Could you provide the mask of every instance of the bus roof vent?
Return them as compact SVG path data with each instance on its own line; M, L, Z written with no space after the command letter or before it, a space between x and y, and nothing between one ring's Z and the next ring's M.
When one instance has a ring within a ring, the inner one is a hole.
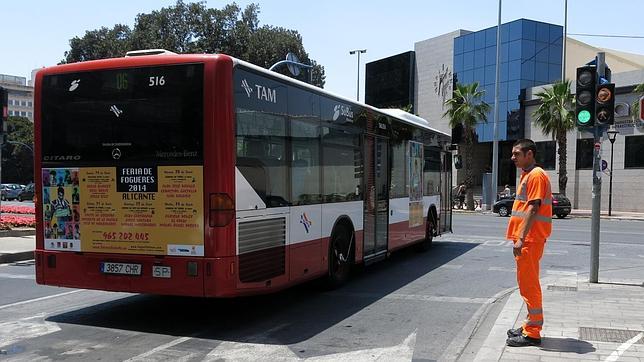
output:
M125 56L126 57L141 56L150 55L176 55L178 54L164 49L142 49L144 50L140 50L128 51Z

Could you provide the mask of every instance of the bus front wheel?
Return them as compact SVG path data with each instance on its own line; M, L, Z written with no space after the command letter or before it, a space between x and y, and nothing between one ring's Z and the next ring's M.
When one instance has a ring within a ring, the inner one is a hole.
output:
M345 283L349 278L353 261L353 234L345 225L338 225L330 241L329 248L329 270L327 280L328 287L332 288L336 288Z

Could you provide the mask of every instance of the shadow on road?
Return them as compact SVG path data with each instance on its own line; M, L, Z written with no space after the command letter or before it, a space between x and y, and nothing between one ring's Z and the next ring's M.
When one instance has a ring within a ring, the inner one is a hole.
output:
M447 243L435 242L431 251L417 254L412 248L395 253L385 262L357 270L352 279L342 288L332 291L325 291L319 287L319 283L313 282L270 295L229 299L216 299L139 295L125 298L49 317L46 321L168 335L193 337L238 342L287 345L304 341L337 324L393 292L418 279L476 247L476 244L451 242Z

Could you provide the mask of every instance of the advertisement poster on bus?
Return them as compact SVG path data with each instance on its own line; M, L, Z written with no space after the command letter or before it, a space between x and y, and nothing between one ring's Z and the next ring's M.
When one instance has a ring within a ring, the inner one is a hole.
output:
M70 169L43 169L43 208L45 224L45 248L52 250L138 254L203 256L203 215L202 166L130 166L126 167L94 167ZM66 183L68 172L72 182ZM54 176L45 179L45 174Z
M423 146L421 143L410 141L409 144L409 194L409 226L412 227L423 225Z
M80 234L80 221L79 204L80 203L78 168L57 168L55 169L43 169L42 173L43 187L43 206L44 236L46 248L50 250L58 250L81 251Z

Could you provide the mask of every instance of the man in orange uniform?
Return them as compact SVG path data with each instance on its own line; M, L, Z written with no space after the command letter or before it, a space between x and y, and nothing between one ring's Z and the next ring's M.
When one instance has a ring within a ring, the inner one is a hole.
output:
M542 293L539 278L540 262L543 252L546 239L550 236L552 227L552 198L550 181L546 173L535 164L536 146L532 140L524 139L514 142L511 159L522 171L507 231L506 238L514 243L513 252L517 266L517 279L520 293L526 304L528 312L527 319L520 328L508 330L508 337L506 345L516 347L538 345L542 342L540 334L543 324Z

